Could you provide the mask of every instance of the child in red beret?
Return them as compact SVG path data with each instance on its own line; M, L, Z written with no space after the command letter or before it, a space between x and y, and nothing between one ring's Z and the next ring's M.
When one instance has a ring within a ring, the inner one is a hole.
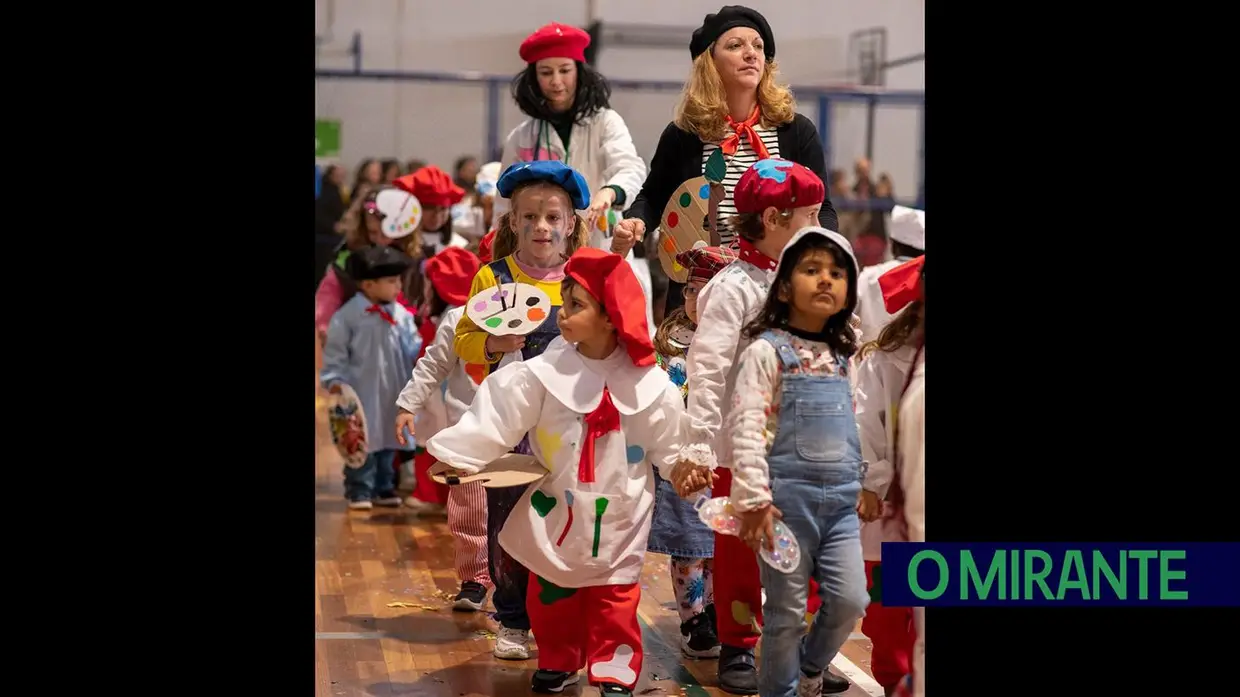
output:
M577 250L567 262L561 291L563 303L556 320L561 333L540 355L502 367L483 382L471 406L457 424L439 432L426 446L435 457L473 475L507 453L529 433L533 454L549 474L527 488L500 532L499 542L510 556L530 571L526 608L539 645L538 669L533 678L534 692L559 692L578 681L581 667L603 695L631 696L642 670L643 648L637 612L641 591L639 586L654 502L652 463L668 469L680 458L683 408L680 392L657 366L645 313L644 298L634 273L622 257L589 247Z

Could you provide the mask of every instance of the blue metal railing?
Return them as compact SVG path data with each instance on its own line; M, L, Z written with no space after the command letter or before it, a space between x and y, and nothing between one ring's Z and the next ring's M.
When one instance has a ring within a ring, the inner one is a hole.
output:
M411 81L486 85L486 114L485 135L488 155L498 151L500 144L500 111L503 92L511 82L512 76L489 75L478 72L438 72L379 70L363 70L361 66L361 36L357 33L350 48L355 63L352 70L315 69L315 79L333 80ZM802 103L808 98L816 99L818 133L824 149L824 157L828 171L832 168L831 133L831 103L858 103L919 108L919 124L917 145L918 173L916 207L924 209L924 91L890 90L879 88L838 89L819 87L792 87L793 91ZM658 92L680 92L683 88L683 82L609 79L612 89Z

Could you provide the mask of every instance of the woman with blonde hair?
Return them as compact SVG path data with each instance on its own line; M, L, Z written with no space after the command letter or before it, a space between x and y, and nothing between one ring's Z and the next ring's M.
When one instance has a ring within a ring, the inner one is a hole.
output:
M617 227L616 236L631 235L640 240L648 230L656 229L672 193L686 181L703 175L708 158L717 150L722 150L727 169L722 181L726 195L717 208L722 244L728 247L736 237L726 220L737 213L732 198L733 190L742 173L759 160L780 157L803 165L827 182L823 149L814 123L796 111L795 99L787 86L779 81L774 36L767 21L758 11L733 4L705 17L703 25L694 32L689 46L693 64L674 118L662 133L642 189ZM828 230L837 230L837 216L829 197L823 200L818 222ZM672 282L667 295L666 314L683 304L682 285Z

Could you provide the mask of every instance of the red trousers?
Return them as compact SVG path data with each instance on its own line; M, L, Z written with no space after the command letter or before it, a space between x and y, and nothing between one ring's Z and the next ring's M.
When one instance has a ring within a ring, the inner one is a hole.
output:
M640 597L640 584L596 586L581 588L561 588L545 581L531 572L528 586L526 607L538 647L538 669L574 673L589 664L588 676L590 684L612 683L633 689L641 672L643 657L641 632L637 614Z
M429 475L429 469L436 463L436 459L423 449L414 457L415 485L411 493L414 498L424 502L445 505L448 500L449 490L448 486L434 482Z
M762 618L761 582L759 576L757 555L738 537L715 533L715 540L713 580L717 619L717 633L721 643L732 647L754 649L759 641ZM712 490L712 497L729 496L732 478L730 469L721 467L716 470L719 477ZM810 578L806 615L812 617L822 605L817 582Z
M872 593L871 600L862 623L862 631L872 642L871 667L874 680L885 688L894 686L911 671L911 660L915 638L912 608L896 608L884 607L879 600L879 593ZM874 570L881 562L865 561L867 588L874 589ZM878 574L881 579L881 567Z

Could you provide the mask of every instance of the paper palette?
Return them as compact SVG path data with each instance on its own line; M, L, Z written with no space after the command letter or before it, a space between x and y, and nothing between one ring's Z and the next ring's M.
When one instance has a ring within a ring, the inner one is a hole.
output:
M525 337L542 325L551 314L552 304L548 295L538 287L523 283L511 283L486 289L470 298L466 305L466 314L478 327L495 336L519 335Z
M398 189L386 189L377 194L375 204L379 212L384 216L381 228L384 235L395 240L411 234L415 231L422 217L422 206L416 197L409 193Z

